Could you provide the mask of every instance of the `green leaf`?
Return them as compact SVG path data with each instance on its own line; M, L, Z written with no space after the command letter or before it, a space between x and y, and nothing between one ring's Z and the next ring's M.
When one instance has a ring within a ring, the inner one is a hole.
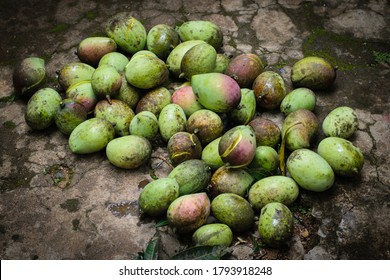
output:
M158 249L160 241L160 237L159 236L155 236L149 241L141 259L146 260L157 260L158 258Z
M219 246L200 246L192 247L182 251L175 255L170 258L173 260L218 260L231 251L228 248L224 246L217 245Z
M163 219L163 220L158 221L155 226L155 228L156 228L168 225L168 221L167 219Z

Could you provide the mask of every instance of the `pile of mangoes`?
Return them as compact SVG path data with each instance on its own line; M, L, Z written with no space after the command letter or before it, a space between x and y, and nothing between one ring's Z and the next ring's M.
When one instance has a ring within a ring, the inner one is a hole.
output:
M251 230L257 224L262 241L272 247L280 247L288 243L293 233L294 219L289 207L298 198L300 189L316 192L326 191L334 184L335 176L356 176L362 168L364 160L361 150L348 140L358 128L358 118L353 109L346 106L336 108L327 115L321 126L315 114L316 96L314 91L328 89L335 82L336 70L330 63L319 57L304 57L292 66L291 81L295 89L287 93L284 79L276 72L267 69L262 59L254 53L244 53L231 58L219 52L223 43L222 31L215 23L202 20L188 21L175 28L165 24L156 25L147 32L141 22L127 13L120 13L107 20L105 27L107 36L85 38L77 47L78 60L63 66L58 72L59 91L43 86L46 74L44 60L37 57L26 58L15 69L13 79L16 93L29 98L24 119L32 130L43 130L55 124L62 133L68 137L70 151L77 154L94 153L105 149L107 160L118 168L135 169L150 161L154 143L165 143L172 170L167 177L155 179L146 185L140 193L138 205L143 214L155 217L166 217L169 225L179 234L191 234L195 245L231 245L234 234ZM285 117L282 128L271 120L254 115L258 112L278 109ZM326 136L315 151L311 149L312 141L320 128ZM209 216L213 216L217 222L207 223Z

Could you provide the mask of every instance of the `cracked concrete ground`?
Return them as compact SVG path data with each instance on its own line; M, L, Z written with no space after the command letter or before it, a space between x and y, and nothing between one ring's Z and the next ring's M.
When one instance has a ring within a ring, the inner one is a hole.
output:
M272 250L268 248L255 248L256 231L235 237L230 259L390 259L389 237L390 227L389 195L390 179L389 159L390 119L389 110L390 64L390 7L387 0L356 1L246 0L200 0L195 3L183 0L139 1L78 1L66 0L45 2L39 1L14 1L2 0L0 4L0 158L0 259L132 259L145 249L147 242L158 232L161 238L161 258L166 259L188 246L188 239L176 236L168 227L155 228L155 220L139 216L136 203L140 189L151 177L149 166L160 176L166 175L170 168L157 157L166 156L166 150L162 147L155 149L150 164L133 171L117 169L108 162L104 152L81 156L72 154L69 150L66 137L54 128L41 132L31 131L24 121L25 100L13 100L12 72L16 62L33 55L45 58L49 80L47 85L56 87L56 71L65 64L78 60L74 53L79 42L90 35L102 34L107 18L119 12L128 11L143 22L147 30L160 22L175 26L188 20L201 19L213 21L221 27L224 35L224 45L221 51L231 56L246 52L256 53L267 62L269 70L277 71L288 78L292 63L307 55L326 56L338 69L336 84L329 92L317 92L317 106L315 112L321 121L330 110L343 104L355 109L359 119L359 129L350 140L364 152L365 162L359 177L348 179L337 177L334 187L323 193L301 192L296 213L298 222L291 246L284 250ZM282 117L276 112L259 111L259 115L271 118L281 125ZM313 145L314 149L323 137L320 132Z

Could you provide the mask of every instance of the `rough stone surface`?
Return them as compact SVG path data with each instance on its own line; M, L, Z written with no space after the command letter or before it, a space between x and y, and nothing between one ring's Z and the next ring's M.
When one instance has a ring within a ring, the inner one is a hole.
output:
M293 63L304 56L313 55L323 56L338 68L336 82L330 90L316 92L317 102L315 112L321 122L330 111L339 106L350 106L356 110L359 120L359 130L349 139L364 152L364 166L358 177L350 178L337 177L334 186L324 193L313 193L302 190L293 211L295 219L294 236L287 248L275 249L265 247L255 227L248 233L235 235L228 258L235 259L390 259L388 236L390 229L390 167L390 117L389 113L390 57L390 6L386 0L357 1L245 0L203 0L193 3L185 0L105 1L7 1L1 1L0 18L0 230L0 259L133 259L143 252L152 237L160 236L160 259L166 259L191 246L191 236L179 236L167 226L154 227L162 219L153 219L140 214L137 205L140 189L153 178L166 176L171 169L166 160L167 152L163 144L154 148L152 158L149 163L135 170L120 170L109 163L104 151L88 155L73 155L68 146L68 139L54 127L40 132L32 131L25 122L24 116L27 100L15 98L12 75L16 63L27 56L39 56L45 59L48 79L46 86L52 87L63 93L57 82L56 72L66 63L78 61L75 51L80 41L86 37L104 34L105 21L111 16L124 11L141 20L147 30L160 22L175 26L189 20L202 19L212 21L219 25L224 35L223 46L219 51L231 56L247 52L257 53L267 64L266 70L277 71L285 80L288 91L292 89L290 74ZM276 111L258 110L257 115L271 119L281 127L285 116ZM321 129L312 144L314 150L324 136Z

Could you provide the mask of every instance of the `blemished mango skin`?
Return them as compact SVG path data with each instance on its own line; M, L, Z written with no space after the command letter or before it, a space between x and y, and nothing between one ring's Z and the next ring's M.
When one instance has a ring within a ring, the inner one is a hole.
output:
M78 125L72 132L69 137L68 141L70 149L73 153L78 154L87 154L96 152L101 150L105 148L110 141L114 139L115 133L114 127L107 120L99 118L90 118Z
M230 193L222 193L217 196L212 200L211 205L211 212L214 217L221 223L225 224L229 226L233 232L244 232L252 228L254 223L254 212L249 202L244 198L236 194Z
M132 135L136 135L144 137L150 141L154 139L158 136L159 131L158 120L156 116L151 112L147 111L142 111L140 112L134 116L130 123L129 128L129 133Z
M333 186L335 178L335 175L333 170L326 160L317 153L308 149L302 148L294 151L290 154L288 158L286 163L287 169L291 176L297 183L298 185L304 189L315 192L322 192L327 190Z
M191 20L193 21L188 21L182 24L177 30L181 41L197 40L201 40L206 42L211 45L217 50L222 46L223 40L223 35L221 29L214 23L210 21L202 20Z
M192 238L193 243L197 246L218 246L216 245L225 246L230 246L233 240L233 233L231 229L227 225L219 223L215 223L213 224L208 224L204 225L199 228L193 233Z
M117 51L117 45L114 40L108 37L99 36L97 37L89 37L82 40L79 44L77 50L77 55L79 59L83 62L93 66L97 66L101 58L106 54Z
M325 118L322 124L322 130L326 136L338 137L342 138L347 139L353 135L357 130L359 125L359 121L356 112L351 107L345 106L341 106L334 109L330 112L328 114Z
M142 212L150 216L160 216L165 215L167 210L169 206L175 199L179 197L179 186L175 179L168 178L160 178L150 182L142 189L138 200L138 204Z
M304 87L308 88L312 90L324 90L330 88L333 84L336 78L336 69L326 60L320 57L310 56L311 57L306 57L296 62L293 66L291 70L291 81L295 87Z
M210 214L210 200L205 192L200 192L202 193L190 194L180 196L172 202L168 208L167 212L167 216L168 224L174 228L179 234L186 234L194 231L203 225L204 225L207 219Z
M62 88L66 91L71 86L79 82L86 81L90 81L95 70L95 68L85 63L79 62L72 62L63 66L58 72L58 81Z
M271 247L278 248L288 243L291 238L293 234L294 224L294 220L293 215L287 206L281 203L277 202L272 202L265 205L261 210L259 220L258 229L262 241Z
M30 56L24 59L17 64L14 70L12 78L15 92L21 96L25 97L29 97L38 90L45 80L46 76L45 60L39 57Z
M187 119L185 114L183 110L179 105L171 103L165 106L162 110L158 117L159 129L162 138L166 143L175 133L187 130L186 129L186 125Z
M261 74L264 70L265 65L259 56L255 54L251 53L245 53L232 58L229 63L224 73L230 76L237 81L241 88L252 88L253 83L257 76Z
M317 150L318 154L322 156L329 164L332 168L336 174L346 177L353 177L358 175L362 168L364 164L364 156L360 149L351 142L343 138L337 137L327 137L322 140L319 144Z
M140 136L132 135L127 135L125 136L118 137L112 140L107 144L106 150L106 154L108 161L117 167L125 169L133 169L137 168L146 163L149 159L152 151L152 147L149 141L145 138Z
M146 47L150 51L156 54L160 59L165 60L174 47L175 47L180 43L180 39L178 34L176 30L172 27L166 24L157 24L150 29L147 35Z
M274 109L279 108L280 104L286 95L286 90L285 83L282 77L277 73L273 71L264 71L256 77L253 83L252 88L256 97L257 104L260 108L269 109Z

